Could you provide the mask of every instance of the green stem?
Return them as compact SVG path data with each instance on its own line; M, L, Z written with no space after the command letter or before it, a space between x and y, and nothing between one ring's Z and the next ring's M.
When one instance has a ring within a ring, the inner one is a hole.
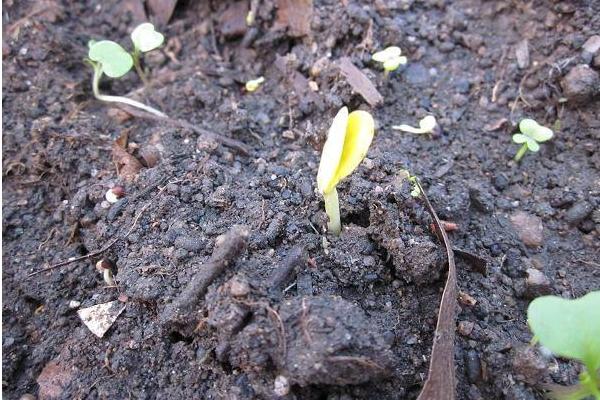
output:
M338 235L341 233L341 223L340 216L339 203L338 196L336 188L333 188L332 191L323 194L325 203L326 212L329 217L328 229L331 234Z
M523 156L524 156L527 151L527 145L528 144L524 143L522 145L515 156L514 159L516 162L519 162Z
M146 105L140 102L125 97L108 95L104 95L100 93L99 88L99 84L101 77L103 73L101 64L98 63L94 65L93 87L93 92L95 97L99 100L107 102L113 102L125 104L142 110L148 112L161 118L168 118L168 116L160 111L152 107Z
M143 83L144 87L147 87L149 84L147 77L144 71L141 66L140 59L140 52L137 48L133 51L132 55L133 63L134 63L134 67L136 71Z
M594 395L595 399L600 400L600 380L598 371L594 371L591 364L586 364L586 370L580 374L580 381L582 385L588 389L590 393Z

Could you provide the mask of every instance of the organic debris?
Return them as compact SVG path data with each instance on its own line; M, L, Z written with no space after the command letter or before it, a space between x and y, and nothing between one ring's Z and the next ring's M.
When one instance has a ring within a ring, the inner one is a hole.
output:
M101 339L114 323L120 314L125 310L126 306L118 300L100 304L85 308L80 309L76 312L83 322L93 334Z

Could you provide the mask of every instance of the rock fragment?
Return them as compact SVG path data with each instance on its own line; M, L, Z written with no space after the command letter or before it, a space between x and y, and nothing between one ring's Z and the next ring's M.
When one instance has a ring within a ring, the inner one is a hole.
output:
M113 324L125 308L125 305L117 300L105 303L104 303L81 309L77 312L79 316L88 329L98 337L102 338L104 335Z
M551 292L551 282L549 278L542 272L534 268L529 268L526 272L527 275L526 280L526 293L529 297L533 298L548 294Z
M577 104L582 104L590 100L596 95L600 94L600 75L587 65L581 64L574 67L560 82L563 92L564 97L570 102Z
M509 218L515 230L522 241L526 246L533 247L538 247L542 245L543 241L543 225L540 218L522 211L517 211Z

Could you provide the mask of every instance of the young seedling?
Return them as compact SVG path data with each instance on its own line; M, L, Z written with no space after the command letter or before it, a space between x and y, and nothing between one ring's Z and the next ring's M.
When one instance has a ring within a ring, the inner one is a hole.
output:
M555 354L561 357L577 360L583 363L585 370L580 375L580 385L570 389L568 394L559 398L576 400L592 396L596 399L600 400L600 291L595 291L573 301L555 296L545 296L537 298L531 302L528 308L528 324L534 335L534 341L538 342Z
M247 81L245 84L245 88L247 92L252 92L256 91L265 80L265 78L261 76L259 78Z
M99 83L103 73L112 78L119 78L123 76L135 65L138 72L142 80L145 80L145 76L139 64L139 59L141 52L149 51L156 48L161 45L164 39L163 35L155 31L153 25L145 22L139 26L133 31L131 36L134 43L134 50L131 55L117 43L109 40L95 41L90 41L88 44L89 49L87 62L93 67L94 73L92 85L94 96L101 101L121 103L138 108L162 118L167 118L166 114L142 103L122 96L105 95L100 93L99 88Z
M133 30L131 34L131 37L134 47L132 54L133 64L138 74L146 86L148 84L146 75L141 66L140 59L142 53L145 53L156 49L162 45L164 41L164 35L161 33L156 31L153 24L149 23L142 23Z
M392 129L417 134L428 134L433 133L437 125L436 118L430 115L425 117L419 121L419 129L405 124L392 126Z
M417 198L421 196L421 191L417 183L417 177L412 175L408 177L408 178L411 185L411 190L410 195L415 198Z
M324 197L326 213L329 217L328 231L338 236L341 232L341 225L339 203L336 187L341 180L351 174L358 166L365 157L373 138L374 132L374 119L368 112L359 110L348 113L347 107L343 107L336 115L329 129L328 136L323 148L317 178L318 190Z
M385 77L391 72L397 69L401 65L407 64L407 59L405 56L401 56L401 49L396 46L391 46L372 55L372 60L381 63L384 69Z
M553 133L551 129L540 125L533 119L523 119L519 124L520 133L513 134L512 141L518 144L522 144L515 156L514 160L518 162L525 155L527 151L535 152L539 151L539 143L547 141L553 137Z

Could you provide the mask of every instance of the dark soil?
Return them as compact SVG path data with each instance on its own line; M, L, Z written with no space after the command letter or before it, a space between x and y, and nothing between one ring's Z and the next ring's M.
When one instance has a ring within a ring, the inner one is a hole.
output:
M216 136L163 122L135 117L93 99L90 68L84 62L87 40L105 38L128 44L128 34L140 18L134 1L49 2L3 2L3 287L2 334L3 397L14 400L27 393L43 398L164 398L416 399L426 377L445 272L445 251L430 229L431 220L421 202L411 197L402 169L419 176L440 218L458 224L458 230L449 233L453 246L487 260L487 273L457 255L459 296L455 353L458 399L542 399L542 383L574 384L579 370L577 364L545 356L529 346L531 335L526 324L526 308L531 298L547 292L574 298L600 286L600 172L599 54L582 49L587 39L600 32L600 1L552 1L326 1L316 0L306 36L301 23L284 26L272 1L259 1L254 28L245 27L246 3L180 1L164 31L170 43L145 58L152 83L144 92L134 72L119 80L103 79L103 91L137 98ZM376 137L364 163L339 188L344 230L340 238L324 234L327 220L315 183L320 151L333 116L342 105L370 110L377 123ZM556 131L555 138L517 164L512 159L518 148L510 139L522 117L531 117ZM102 339L94 336L78 317L77 309L116 300L127 306ZM376 85L384 100L373 108L353 91L335 63L346 56ZM400 45L409 63L386 78L369 54L388 45ZM415 135L392 130L391 125L416 122L428 113L436 115L442 131L434 135ZM102 258L113 264L116 287L107 287L94 265ZM119 237L105 252L29 277L34 272L63 261L93 253ZM122 185L126 196L106 209L103 203L107 189ZM243 83L264 74L266 81L256 93L244 93ZM113 149L113 142L125 132L130 140L126 151ZM218 138L229 137L245 144L244 148ZM309 90L307 79L317 83L318 91Z

